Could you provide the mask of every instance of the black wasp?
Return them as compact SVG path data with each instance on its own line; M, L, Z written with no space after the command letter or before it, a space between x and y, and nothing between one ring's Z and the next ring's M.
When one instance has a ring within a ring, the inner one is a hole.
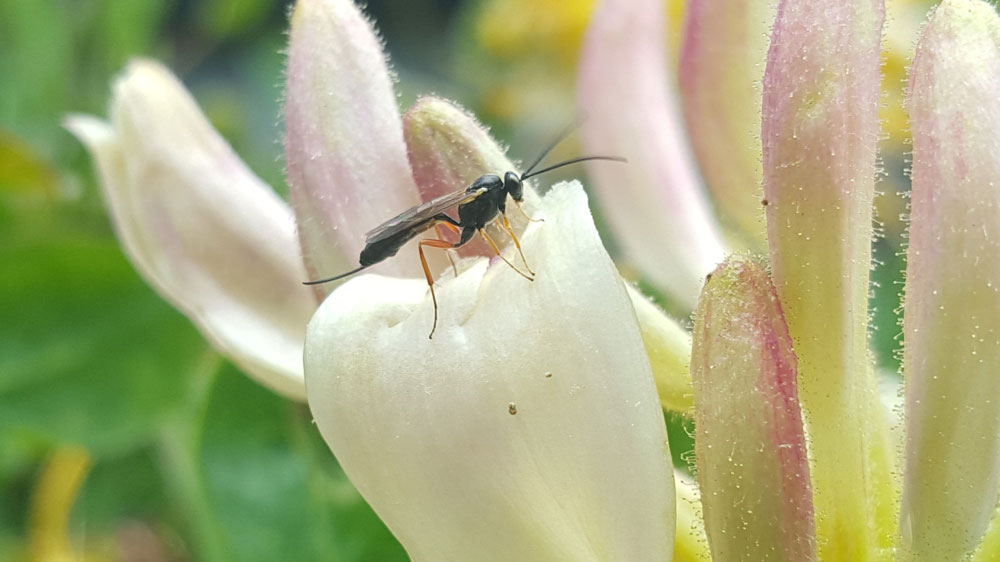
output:
M518 239L506 215L506 201L508 194L523 215L531 220L520 207L523 197L523 182L532 177L565 166L589 160L602 160L626 162L625 158L604 156L589 156L575 158L533 171L544 158L570 131L566 131L550 145L520 177L515 172L507 171L502 180L498 175L490 174L481 176L465 189L441 196L420 205L410 208L366 233L366 244L360 255L358 268L335 276L303 283L309 285L321 284L348 277L395 255L404 244L431 228L444 227L459 235L459 241L454 243L441 239L425 239L418 243L420 260L429 286L434 307L434 320L429 338L433 337L438 318L438 307L434 290L434 280L424 254L424 246L448 250L464 246L477 232L506 264L529 280L534 280L534 272L528 267ZM484 228L490 224L496 224L512 238L528 273L523 272L504 257L498 245ZM457 206L458 220L446 213Z

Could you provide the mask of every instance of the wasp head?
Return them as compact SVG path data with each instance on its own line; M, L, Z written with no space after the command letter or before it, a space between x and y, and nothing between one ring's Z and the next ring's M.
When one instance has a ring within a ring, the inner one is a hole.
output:
M523 199L523 185L521 180L516 173L509 171L504 175L504 189L511 197L515 201L520 203Z

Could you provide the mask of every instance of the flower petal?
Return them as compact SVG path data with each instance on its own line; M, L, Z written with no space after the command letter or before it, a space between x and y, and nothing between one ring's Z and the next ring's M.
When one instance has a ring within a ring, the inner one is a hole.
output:
M761 99L760 84L762 80L770 30L775 18L776 0L693 0L689 3L679 77L680 93L693 147L716 205L745 241L758 248L765 248L764 208L760 203L763 196L760 139Z
M135 60L115 83L111 125L89 116L70 116L65 126L88 146L98 165L105 197L121 243L138 270L163 296L191 318L201 331L219 350L257 380L288 397L305 398L301 364L304 329L316 306L316 300L299 285L305 274L295 237L293 216L287 205L249 170L217 134L180 83L168 70L153 61Z
M970 559L974 562L995 562L1000 559L1000 518L994 517L990 523L976 552Z
M403 116L404 130L411 166L423 200L429 200L469 184L483 174L492 173L500 176L516 169L498 145L472 115L448 101L431 96L420 98ZM686 414L694 404L688 365L690 354L690 337L688 333L633 287L626 286L635 308L646 349L650 357L663 407ZM462 249L463 255L490 255L485 242L474 241ZM525 184L525 206L529 209L537 207L537 197L529 184ZM528 225L519 212L508 213L516 231L520 233Z
M700 562L711 560L711 556L704 528L701 506L698 496L697 484L689 477L675 470L675 485L677 500L677 510L676 531L673 558L673 562Z
M720 265L708 280L697 308L692 356L692 373L696 395L696 440L697 472L702 494L706 531L715 560L796 561L816 560L816 539L806 446L796 388L797 362L782 310L772 283L762 263L733 257Z
M694 395L689 367L691 348L691 337L689 333L634 287L627 286L641 331L645 348L651 363L662 407L681 414L689 415L694 404Z
M627 166L598 162L588 168L595 181L595 192L626 254L650 280L671 294L679 304L693 308L703 276L723 257L722 245L685 140L678 107L673 97L665 57L662 2L656 0L604 1L594 14L584 47L577 89L580 106L586 118L582 127L582 140L587 153L621 156L629 159Z
M292 13L288 64L286 102L286 155L292 203L298 220L300 239L310 273L320 276L334 275L356 267L367 231L420 202L407 159L400 118L385 58L370 24L350 0L298 0ZM400 257L377 267L384 272L419 274L414 252L401 252Z
M913 136L912 205L904 315L907 428L906 466L901 525L904 544L912 550L915 560L960 560L977 546L994 514L1000 480L1000 336L1000 160L1000 19L990 4L976 0L945 0L935 11L919 43L911 77L909 103Z
M821 560L873 560L892 545L895 524L893 486L889 465L892 453L867 348L868 305L876 147L879 133L878 121L880 45L884 14L883 0L851 0L843 2L784 0L780 3L765 72L762 133L767 221L773 276L799 359L801 401L810 428L812 471Z
M366 275L344 284L325 301L308 327L305 363L310 404L320 431L355 485L415 560L509 561L514 560L664 560L672 549L674 521L673 479L662 413L631 305L617 271L601 245L579 184L560 184L541 203L547 222L533 225L524 236L525 251L537 261L538 277L530 283L499 261L488 267L485 260L436 288L441 317L433 341L427 338L433 312L424 283Z

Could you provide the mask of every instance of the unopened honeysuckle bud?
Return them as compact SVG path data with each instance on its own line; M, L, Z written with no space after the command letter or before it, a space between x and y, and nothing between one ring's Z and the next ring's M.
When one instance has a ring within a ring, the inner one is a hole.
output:
M556 185L539 206L547 221L530 225L523 238L524 248L539 274L532 283L498 260L481 262L437 286L440 319L433 339L427 339L434 313L425 282L365 275L344 284L326 300L308 326L305 365L310 406L320 430L348 476L416 562L458 560L465 562L527 560L621 561L663 561L671 556L674 526L674 483L662 412L629 297L594 228L581 187L576 183Z
M286 131L285 148L291 201L296 214L300 243L311 274L326 277L355 267L368 230L421 201L410 172L398 109L384 54L370 24L351 0L299 0L292 11L285 110ZM378 265L376 271L419 275L420 268L411 252ZM320 285L322 291L333 288L329 285Z
M696 428L695 449L706 531L714 560L728 560L806 562L816 559L816 539L806 443L798 400L796 357L778 297L764 266L753 260L732 257L717 268L705 285L696 314L692 360L692 374L696 396Z
M413 175L423 200L428 201L445 194L465 189L484 174L492 174L504 179L506 172L517 171L500 146L471 114L448 101L431 96L420 98L406 113L403 119L404 134ZM476 239L459 250L462 256L490 254L490 248L486 242ZM522 213L510 208L507 214L516 234L522 232L528 221ZM523 186L522 195L533 202L527 206L533 209L535 196L530 186ZM501 230L490 227L490 231L501 237L505 237ZM514 206L508 199L508 207Z
M709 191L714 195L713 200L727 224L737 231L742 243L761 249L766 245L762 184L760 136L761 108L761 85L770 29L774 21L777 0L694 0L689 3L679 73L679 85L688 131Z
M893 482L889 465L892 453L867 346L869 283L876 150L879 132L880 42L884 17L883 0L812 1L783 0L779 7L765 70L762 131L764 181L773 276L799 360L799 390L810 433L810 449L817 528L821 559L829 562L877 559L892 542L895 529Z
M963 560L978 544L995 511L1000 471L1000 224L1000 20L991 4L977 0L944 0L934 13L918 45L911 75L908 104L913 136L912 200L904 315L907 426L905 483L900 524L904 545L914 561Z
M301 365L302 342L306 324L317 304L312 295L300 289L306 272L300 259L293 217L285 202L251 172L212 127L176 78L165 68L150 60L132 61L114 86L110 123L88 116L70 116L65 126L88 146L98 165L103 191L118 237L134 265L161 295L190 317L209 341L256 380L287 396L302 400L305 394Z
M723 258L722 244L696 171L694 161L683 134L683 127L667 70L661 0L605 0L594 13L582 54L577 91L582 114L581 139L586 153L627 157L627 166L596 162L588 166L601 207L626 255L649 280L670 295L682 307L694 308L703 276Z
M448 101L431 96L419 98L403 117L404 134L413 175L423 200L430 200L436 197L466 187L483 174L495 174L502 178L505 172L515 170L513 163L509 160L503 150L484 127L469 113Z

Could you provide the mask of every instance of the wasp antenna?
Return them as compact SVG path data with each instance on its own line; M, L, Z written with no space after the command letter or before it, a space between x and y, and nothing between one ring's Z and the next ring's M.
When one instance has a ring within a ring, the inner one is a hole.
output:
M308 281L301 283L304 285L316 285L334 281L350 276L361 271L365 269L370 266L361 266L355 269L335 276L317 280L312 281Z
M609 156L586 156L572 159L552 165L531 173L527 173L521 176L522 181L527 179L555 169L580 162L596 160L611 161L626 163L629 161L623 157Z
M569 136L575 129L579 127L582 122L582 118L577 118L566 126L548 146L544 150L536 160L525 170L524 175L530 175L533 169L559 144Z

